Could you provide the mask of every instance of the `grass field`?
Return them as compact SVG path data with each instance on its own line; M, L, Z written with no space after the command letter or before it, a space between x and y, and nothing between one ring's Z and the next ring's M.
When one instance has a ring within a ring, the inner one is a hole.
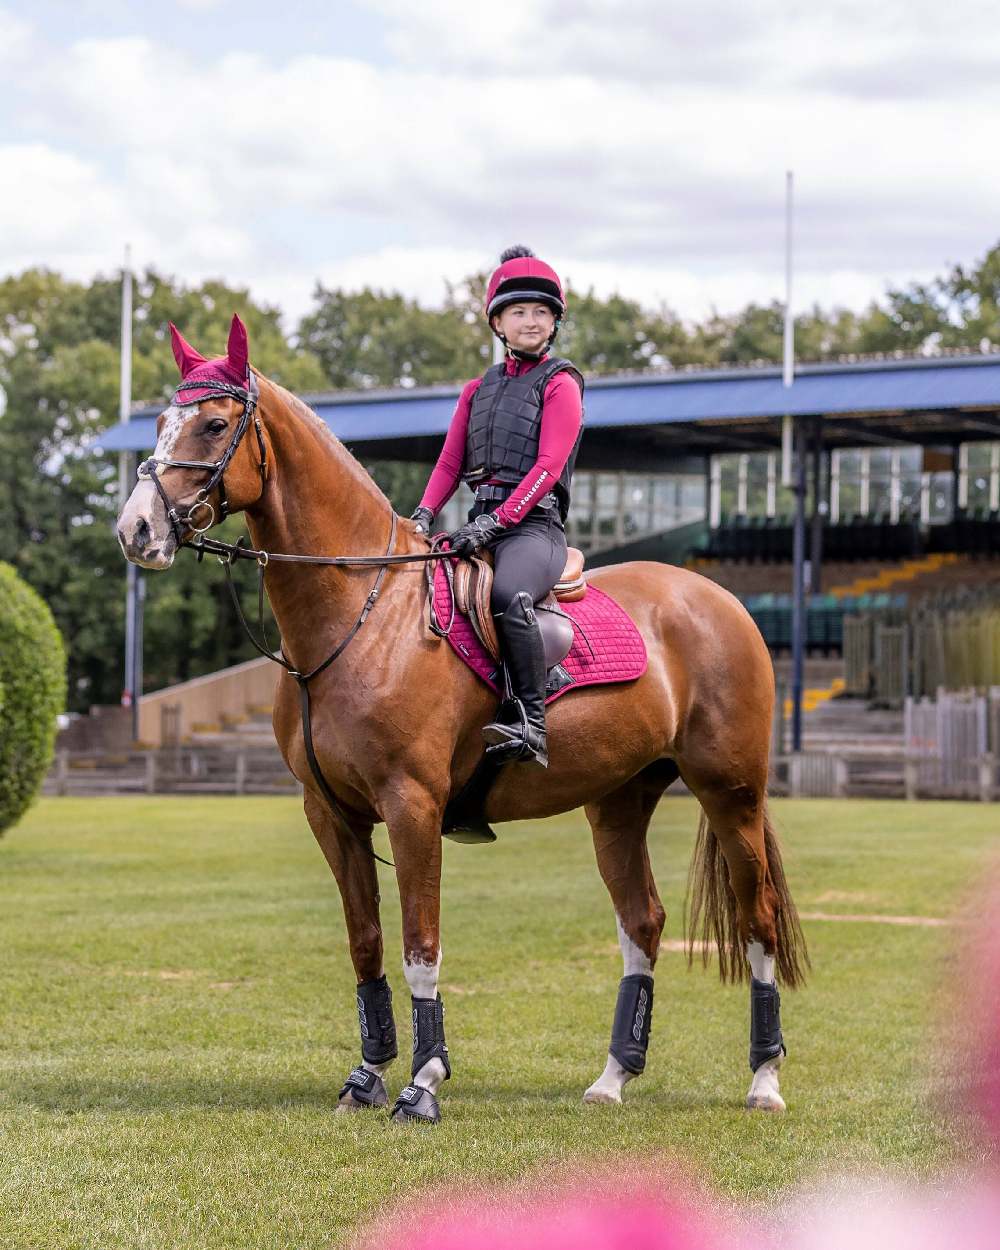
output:
M434 1180L513 1177L551 1161L615 1153L680 1152L728 1197L756 1202L831 1169L879 1165L918 1175L963 1155L963 1141L939 1119L930 1095L940 1062L930 1041L935 991L952 972L953 930L839 919L806 920L815 973L805 991L784 996L786 1117L751 1116L740 1109L747 1082L747 989L725 988L670 949L660 957L650 1063L621 1108L583 1108L579 1096L603 1066L620 966L611 907L595 870L583 815L503 829L495 847L445 847L443 991L455 1077L443 1090L444 1123L435 1131L392 1129L382 1115L334 1117L337 1090L358 1053L353 987L337 891L295 801L228 799L44 800L0 844L0 1065L0 1246L12 1249L318 1247L340 1243L364 1216ZM1000 845L995 809L981 805L785 801L774 804L793 893L805 914L947 917ZM661 803L650 841L668 919L667 940L681 937L681 901L696 820L695 804L678 798ZM408 1002L400 968L398 906L392 874L380 868L390 976L404 1040ZM408 1058L393 1065L390 1094L408 1078Z

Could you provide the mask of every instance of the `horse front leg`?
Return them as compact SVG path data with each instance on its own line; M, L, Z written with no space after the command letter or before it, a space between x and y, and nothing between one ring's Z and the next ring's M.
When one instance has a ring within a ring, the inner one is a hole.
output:
M372 824L353 823L354 838L342 830L324 800L306 791L304 805L307 818L326 859L334 873L342 897L351 957L357 980L357 1001L361 1038L361 1063L350 1072L340 1092L337 1111L341 1113L388 1105L388 1098L384 1082L385 1072L398 1053L391 992L384 974L378 886L375 862L363 846L372 833Z
M437 988L442 956L440 936L440 888L442 853L441 825L444 804L433 799L427 792L413 789L393 797L393 810L385 813L396 868L402 915L403 969L411 994L413 1049L410 1083L401 1091L391 1112L394 1122L434 1124L441 1120L437 1095L441 1086L452 1074L444 1026L444 1007Z

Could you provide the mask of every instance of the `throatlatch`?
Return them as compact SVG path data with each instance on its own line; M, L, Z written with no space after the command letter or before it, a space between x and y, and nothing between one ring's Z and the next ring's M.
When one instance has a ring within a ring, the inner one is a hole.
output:
M398 1053L396 1031L392 1009L392 992L384 975L379 978L362 983L357 988L357 1000L362 1046L362 1055L365 1062L372 1064L384 1064L395 1058Z
M450 1079L451 1071L444 1029L444 1007L440 994L434 999L412 998L413 1047L412 1075L414 1079L429 1060L437 1058L442 1061L445 1071L445 1079Z
M635 1075L641 1074L644 1070L651 1029L651 1017L653 1001L653 977L646 974L630 974L620 980L609 1052L625 1070Z
M751 1069L754 1073L766 1062L787 1053L783 1040L780 1023L780 997L776 984L772 982L762 982L751 976L751 1026L749 1060Z

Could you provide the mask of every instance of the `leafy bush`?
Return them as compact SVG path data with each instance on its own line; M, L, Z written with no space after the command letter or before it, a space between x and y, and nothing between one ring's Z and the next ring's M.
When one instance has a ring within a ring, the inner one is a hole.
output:
M8 565L0 562L0 833L18 820L33 800L51 762L58 714L64 709L66 690L66 658L62 640L47 605Z

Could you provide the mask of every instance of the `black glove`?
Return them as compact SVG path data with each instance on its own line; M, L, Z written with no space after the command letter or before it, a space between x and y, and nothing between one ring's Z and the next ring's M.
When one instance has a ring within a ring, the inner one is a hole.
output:
M460 556L472 556L503 532L503 526L494 514L489 513L481 515L449 536L450 549Z
M420 532L430 536L431 529L434 519L434 513L429 509L419 505L412 514L410 518L415 524Z

